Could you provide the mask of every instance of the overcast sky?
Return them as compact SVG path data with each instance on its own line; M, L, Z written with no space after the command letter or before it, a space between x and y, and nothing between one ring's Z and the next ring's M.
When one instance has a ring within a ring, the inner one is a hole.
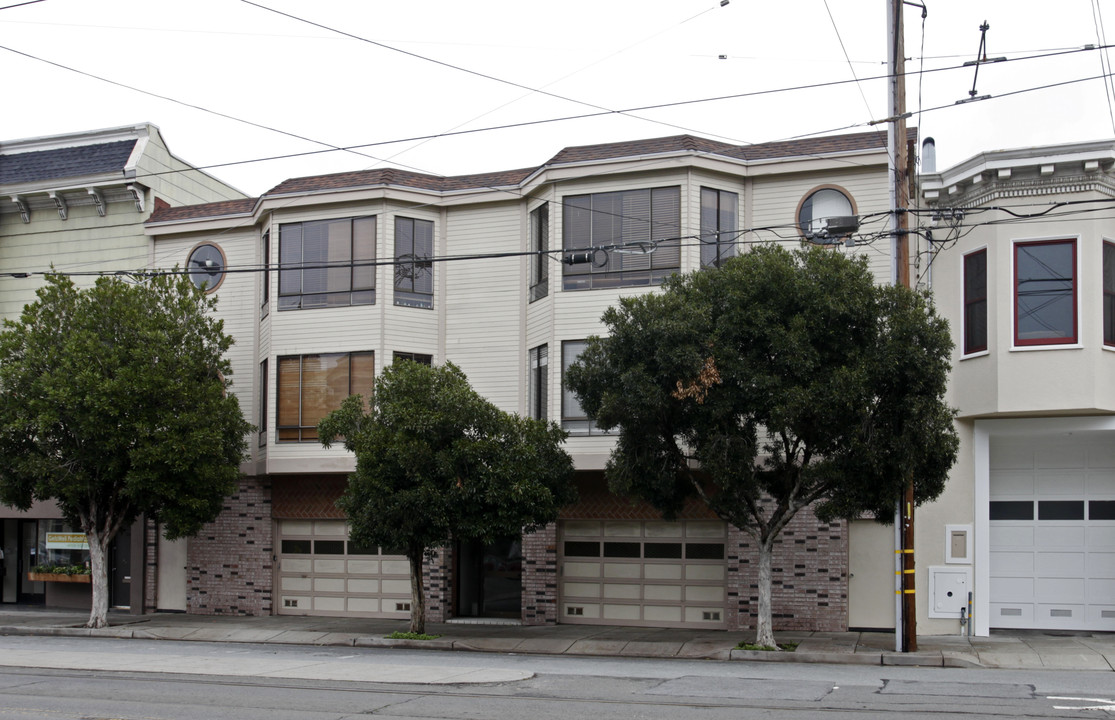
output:
M537 166L567 146L689 133L740 144L872 129L866 123L886 117L886 0L734 0L722 7L719 0L365 0L257 0L50 0L15 6L21 0L0 0L0 61L6 89L0 139L13 139L147 122L158 125L173 153L197 166L215 166L209 172L250 194L258 195L287 178L392 165L443 176ZM1115 29L1115 0L925 0L929 15L922 23L920 8L906 7L907 96L913 124L936 139L940 170L986 150L1115 137L1106 50L1065 52L1103 43L1105 20ZM987 55L1011 60L975 68L962 65L977 57L982 22L988 21ZM292 159L263 159L363 144L358 152L325 152ZM983 101L959 104L974 84ZM671 103L674 107L633 110Z

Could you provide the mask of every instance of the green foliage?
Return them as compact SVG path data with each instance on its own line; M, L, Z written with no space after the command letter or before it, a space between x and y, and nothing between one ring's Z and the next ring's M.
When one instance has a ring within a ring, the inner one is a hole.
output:
M319 435L326 446L342 437L345 447L356 454L357 466L339 503L349 520L352 540L362 545L404 548L410 557L448 544L452 539L485 541L531 531L556 519L559 509L573 500L571 459L560 446L566 435L556 424L523 418L503 412L477 394L457 367L451 364L436 368L402 360L388 367L377 380L370 412L360 396L351 397L318 425Z
M755 643L740 642L735 648L738 649L752 651L763 651L772 652L777 651L794 652L800 643L780 643L776 646L755 644Z
M235 396L226 394L231 367L224 355L233 342L209 313L216 303L183 277L158 276L135 285L116 278L101 278L90 289L79 290L67 277L50 276L35 302L27 305L18 321L5 321L0 345L0 502L26 510L34 500L55 500L69 524L106 541L141 514L161 522L169 539L193 534L219 513L223 498L234 489L251 426L244 419Z
M913 476L918 504L939 496L958 450L952 411L943 403L951 343L947 326L924 297L904 288L875 286L865 263L819 247L795 252L761 246L721 267L672 278L661 293L626 299L603 315L609 337L590 339L587 350L565 376L588 414L604 427L619 428L621 434L606 470L614 490L640 495L672 517L691 494L698 493L721 518L768 541L800 508L812 503L822 517L852 516L866 510L888 520L907 478Z
M424 641L431 640L435 640L441 637L441 635L434 635L421 633L397 631L385 636L387 639L404 640L420 640Z
M63 575L85 575L90 574L90 568L86 565L51 565L41 564L33 567L30 572L37 573Z

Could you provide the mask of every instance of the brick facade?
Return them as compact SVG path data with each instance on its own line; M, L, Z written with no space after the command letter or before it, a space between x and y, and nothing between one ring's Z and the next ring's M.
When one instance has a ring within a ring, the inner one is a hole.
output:
M848 604L847 586L848 564L848 531L846 522L821 523L809 507L800 511L775 540L772 562L772 619L774 630L802 630L828 632L838 632L847 630ZM728 588L729 611L726 617L729 629L755 629L758 606L758 556L755 539L730 525L728 535Z
M524 535L522 541L523 566L522 571L522 618L525 625L548 625L557 623L558 609L557 524L553 523L532 533Z
M271 480L249 477L242 479L236 492L226 499L221 515L213 522L206 524L196 537L190 540L187 553L187 612L194 614L271 615L274 557Z

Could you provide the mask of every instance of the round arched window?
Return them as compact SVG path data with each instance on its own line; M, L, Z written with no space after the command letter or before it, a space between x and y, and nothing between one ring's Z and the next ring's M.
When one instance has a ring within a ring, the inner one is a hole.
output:
M196 286L210 292L214 291L220 284L223 279L226 262L222 251L215 245L208 243L202 243L195 247L191 252L187 261L187 270L191 281Z
M797 220L801 232L806 238L836 241L848 234L845 222L841 223L841 227L836 233L830 232L830 219L853 217L856 213L854 205L850 197L840 190L832 187L823 187L813 191L804 198L799 207Z

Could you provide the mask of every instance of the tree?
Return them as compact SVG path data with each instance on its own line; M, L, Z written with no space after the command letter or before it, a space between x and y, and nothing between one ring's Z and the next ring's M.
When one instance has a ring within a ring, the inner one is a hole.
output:
M100 278L91 289L78 289L67 277L52 274L16 322L6 320L0 336L0 502L25 510L36 500L56 502L66 521L86 534L90 555L92 605L88 627L106 627L108 606L107 549L118 533L141 516L159 523L168 540L192 535L220 513L223 498L234 490L252 426L244 418L235 396L227 394L232 367L224 355L233 342L210 312L217 303L183 276L155 276L133 285L119 278Z
M613 491L643 497L670 518L675 516L688 496L697 495L718 517L752 536L759 550L757 644L772 646L771 565L774 540L795 515L809 505L824 520L870 512L882 523L890 520L907 481L913 479L917 504L940 495L959 446L951 410L944 402L951 344L948 328L924 296L900 287L875 285L865 263L822 248L794 251L761 246L716 268L668 279L661 293L626 298L602 315L609 336L591 338L583 355L567 370L566 381L598 426L620 430L605 472Z
M326 447L342 437L345 448L356 454L357 466L338 504L349 519L351 540L362 545L402 549L410 562L412 595L410 632L425 632L425 601L422 580L423 560L430 552L455 540L492 540L534 530L555 520L561 507L574 501L572 461L561 445L567 435L554 423L523 418L501 411L474 391L463 372L452 364L434 367L403 360L388 367L377 380L369 409L361 396L352 396L318 425L319 438Z

